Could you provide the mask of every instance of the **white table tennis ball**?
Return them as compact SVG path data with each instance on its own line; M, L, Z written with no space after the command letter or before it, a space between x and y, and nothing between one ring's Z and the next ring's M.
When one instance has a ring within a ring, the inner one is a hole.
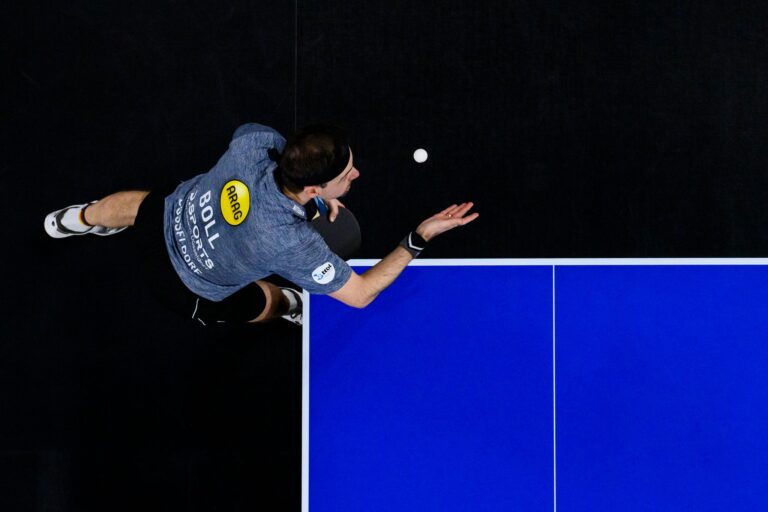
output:
M413 155L414 160L418 163L422 163L426 161L428 159L428 155L427 151L421 148L420 148L416 150L415 151Z

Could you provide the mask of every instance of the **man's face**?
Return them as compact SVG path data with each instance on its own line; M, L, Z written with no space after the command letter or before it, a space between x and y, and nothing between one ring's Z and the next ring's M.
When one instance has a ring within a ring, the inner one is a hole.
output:
M353 181L359 177L360 173L354 166L353 155L350 148L350 154L349 161L345 169L336 177L327 183L326 187L322 188L318 187L318 194L322 199L327 200L334 199L345 196L349 191Z

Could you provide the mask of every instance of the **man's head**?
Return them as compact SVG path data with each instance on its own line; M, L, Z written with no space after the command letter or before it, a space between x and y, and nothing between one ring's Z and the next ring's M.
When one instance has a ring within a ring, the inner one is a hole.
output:
M354 166L352 151L349 147L347 134L339 127L328 125L313 125L305 128L289 138L279 161L279 175L282 186L289 192L296 196L303 195L308 199L318 196L326 200L341 197L349 191L352 181L359 176L359 172Z

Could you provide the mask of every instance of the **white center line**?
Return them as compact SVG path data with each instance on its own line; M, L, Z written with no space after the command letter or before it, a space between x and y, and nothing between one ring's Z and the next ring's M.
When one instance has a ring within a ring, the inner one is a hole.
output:
M555 274L556 265L552 265L552 270L552 383L553 401L552 405L553 409L553 494L554 512L557 512L557 468L556 445L556 327Z

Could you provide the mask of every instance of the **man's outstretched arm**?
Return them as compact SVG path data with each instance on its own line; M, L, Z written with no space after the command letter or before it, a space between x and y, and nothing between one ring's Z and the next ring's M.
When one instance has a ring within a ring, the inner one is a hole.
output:
M352 307L361 308L365 307L373 301L382 291L392 284L408 264L414 258L409 251L399 246L378 263L360 276L353 272L350 278L342 288L330 294L330 296ZM416 230L416 233L428 242L433 238L445 232L473 221L478 217L479 213L467 214L474 204L470 202L457 205L453 205L423 221Z

